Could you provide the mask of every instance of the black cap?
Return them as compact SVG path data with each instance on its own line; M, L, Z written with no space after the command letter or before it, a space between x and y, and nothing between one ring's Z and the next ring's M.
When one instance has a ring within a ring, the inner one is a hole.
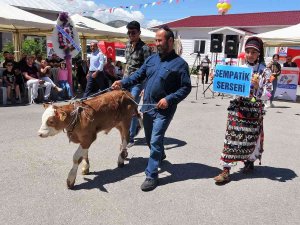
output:
M252 37L248 38L248 39L245 44L245 49L250 48L252 48L258 51L259 52L261 52L263 48L263 43L261 39L257 37Z
M136 21L132 21L128 23L126 27L128 29L138 29L136 30L140 31L140 23Z

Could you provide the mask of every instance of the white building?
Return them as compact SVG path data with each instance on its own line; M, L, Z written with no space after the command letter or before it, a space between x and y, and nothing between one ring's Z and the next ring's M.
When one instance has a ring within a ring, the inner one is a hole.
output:
M212 56L210 51L211 33L224 33L223 52L218 54L218 61L225 57L224 52L224 44L226 35L238 35L239 39L239 43L238 46L239 52L243 51L243 46L246 38L253 35L286 27L300 23L300 11L281 11L279 12L266 12L254 13L236 14L218 15L196 16L192 16L174 21L152 28L152 29L156 29L161 26L166 25L174 31L176 36L180 35L183 49L182 53L182 57L187 61L190 66L192 66L195 60L196 54L190 54L202 49L201 56L206 55ZM273 47L266 47L266 57L271 57L277 50ZM201 42L203 46L201 49ZM213 58L215 58L215 53Z

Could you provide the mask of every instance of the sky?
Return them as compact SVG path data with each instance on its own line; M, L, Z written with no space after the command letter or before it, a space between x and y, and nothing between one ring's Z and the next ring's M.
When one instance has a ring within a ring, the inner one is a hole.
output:
M219 0L179 0L179 4L174 0L170 4L168 0L167 2L152 6L152 2L158 2L161 0L52 0L63 8L68 10L71 13L79 13L86 12L82 15L92 16L105 23L114 20L123 20L128 21L136 20L140 22L143 27L149 27L191 16L208 15L216 15L218 14L216 6ZM257 12L282 11L300 10L300 0L229 0L232 6L232 7L228 12L228 14L242 13ZM131 10L127 9L117 8L121 6L131 6L139 4L146 4L150 4L145 8L134 8ZM109 8L115 8L113 12L109 12ZM108 9L105 11L100 11L103 9Z

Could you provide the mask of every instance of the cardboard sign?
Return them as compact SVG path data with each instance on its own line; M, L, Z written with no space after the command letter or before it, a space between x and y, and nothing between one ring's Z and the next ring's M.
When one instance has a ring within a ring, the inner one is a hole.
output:
M274 97L280 99L296 101L297 95L297 90L298 78L299 70L298 68L284 67L283 67L281 71L281 73L277 80L277 88Z
M250 87L252 75L252 68L221 65L217 65L215 70L213 82L213 91L215 92L226 93L226 94L242 96L247 97L250 95Z

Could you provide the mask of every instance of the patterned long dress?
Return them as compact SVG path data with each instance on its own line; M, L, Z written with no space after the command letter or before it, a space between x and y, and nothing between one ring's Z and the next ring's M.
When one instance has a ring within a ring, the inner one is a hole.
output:
M264 150L263 147L264 136L263 127L263 117L265 113L263 100L265 96L264 90L271 88L269 78L266 72L265 66L261 64L258 64L253 67L253 71L259 79L257 86L251 85L250 96L246 98L244 97L238 97L230 101L230 104L228 108L228 115L224 146L221 156L221 164L225 167L235 166L237 161L254 161L257 159L261 160L261 156Z

